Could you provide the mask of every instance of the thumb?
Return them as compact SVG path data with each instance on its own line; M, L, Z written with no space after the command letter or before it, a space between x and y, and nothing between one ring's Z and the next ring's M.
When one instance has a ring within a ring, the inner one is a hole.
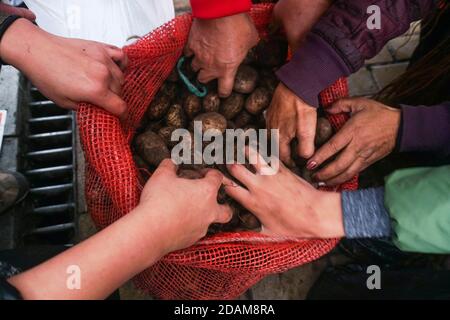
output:
M344 98L346 99L341 99L337 101L328 109L326 109L327 112L331 114L348 113L352 113L360 111L363 107L362 99L356 98Z
M229 223L233 216L233 210L227 205L218 205L218 209L214 223L224 224Z
M93 103L114 115L120 118L121 118L125 115L127 108L126 102L120 97L112 91L108 91L106 95L102 97L100 97Z

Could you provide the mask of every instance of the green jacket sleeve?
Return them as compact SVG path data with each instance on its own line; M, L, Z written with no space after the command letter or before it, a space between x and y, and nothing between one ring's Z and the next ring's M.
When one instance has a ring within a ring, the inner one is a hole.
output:
M385 189L385 205L391 216L394 233L393 239L396 246L403 251L443 254L450 253L450 165L436 168L416 168L397 171L387 178Z

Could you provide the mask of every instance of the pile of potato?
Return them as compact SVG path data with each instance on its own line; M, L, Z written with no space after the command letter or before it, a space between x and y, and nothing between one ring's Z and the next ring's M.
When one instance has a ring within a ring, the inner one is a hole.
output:
M275 39L268 41L262 41L253 49L249 53L243 64L239 67L232 94L227 98L221 99L217 92L217 81L206 84L209 93L202 99L189 92L184 84L180 79L176 68L169 76L149 106L141 127L138 131L133 146L136 165L140 168L152 172L156 169L163 159L170 158L172 148L179 143L171 141L172 132L179 128L184 128L193 133L193 121L202 121L203 131L214 129L224 133L226 129L264 129L265 125L264 111L269 107L274 92L279 82L275 75L275 71L286 62L287 54L287 44L284 40ZM221 190L218 197L219 203L228 203L235 212L232 221L225 225L212 225L209 233L248 230L257 230L261 227L258 219L231 199ZM214 168L229 176L225 165L220 164L211 166L203 165L180 165L178 175L183 178L190 179L197 179L202 178L203 174L201 169ZM332 133L331 125L325 118L319 118L320 125L318 131L323 139L328 140ZM182 71L192 82L196 83L196 73L190 68L190 62L186 61ZM297 158L299 167L292 170L305 177L305 172L310 176L304 169L304 161Z

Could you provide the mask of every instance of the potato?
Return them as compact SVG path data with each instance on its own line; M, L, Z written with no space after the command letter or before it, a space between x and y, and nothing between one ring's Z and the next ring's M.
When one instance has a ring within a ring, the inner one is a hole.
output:
M316 133L315 142L316 146L320 147L324 144L332 137L333 133L333 129L331 123L326 118L320 117L317 121Z
M151 103L147 111L147 117L151 120L158 120L162 118L166 114L170 107L170 103L171 103L170 99L171 98L166 95L157 95Z
M203 177L203 173L202 175L201 171L196 170L184 169L183 169L178 171L178 177L185 179L192 180L202 179Z
M147 131L136 138L136 145L137 151L140 157L146 162L150 165L157 167L165 159L170 158L170 153L166 145L162 139L159 135L151 131Z
M219 95L215 92L211 92L207 94L203 100L203 111L206 112L219 112L220 108L221 102Z
M271 95L268 89L263 88L259 87L248 97L246 101L245 108L250 114L255 115L261 114L262 112L268 108L271 102Z
M253 64L257 62L256 49L256 47L253 48L252 48L248 51L247 55L243 61L243 64L250 65L248 64Z
M259 76L257 71L253 68L247 65L241 65L238 70L236 76L234 86L234 91L244 94L250 94L255 88L257 84Z
M260 74L260 80L259 82L261 87L263 87L267 89L273 94L280 82L273 71L269 69L263 69Z
M261 224L257 217L250 213L251 212L244 211L246 212L242 212L239 214L239 218L241 222L242 227L249 230L256 230L261 228Z
M228 120L230 120L237 116L243 109L245 104L245 99L244 95L237 93L233 92L230 96L222 101L222 103L220 107L220 113Z
M148 164L139 156L137 155L133 155L133 158L135 163L138 168L142 168L146 169L148 168Z
M161 128L158 132L159 136L162 138L166 145L167 146L170 148L174 147L178 142L175 142L171 141L172 135L172 133L178 128L174 127L170 127L169 125L169 127L165 127Z
M181 105L177 104L173 104L169 109L166 116L165 121L166 119L166 125L172 127L181 128L185 128L187 123L186 115L185 114Z
M227 122L227 129L232 129L234 130L238 128L235 123L236 122L234 122L230 120L228 121Z
M183 106L185 112L188 117L188 118L192 119L200 112L202 108L202 104L200 98L193 94L190 94L185 98Z
M164 127L164 121L160 120L161 121L150 122L146 127L144 131L154 131L152 132L158 133L160 129Z
M224 116L218 113L212 112L208 113L205 113L198 116L193 120L202 122L202 128L204 133L208 130L213 129L211 130L216 130L221 133L224 133L227 128L227 121Z
M172 103L175 99L176 99L178 91L178 87L177 84L169 82L165 82L162 86L160 90L161 93L169 98Z
M253 122L254 119L252 115L245 110L244 110L239 113L234 120L234 123L237 128L242 128L248 125Z

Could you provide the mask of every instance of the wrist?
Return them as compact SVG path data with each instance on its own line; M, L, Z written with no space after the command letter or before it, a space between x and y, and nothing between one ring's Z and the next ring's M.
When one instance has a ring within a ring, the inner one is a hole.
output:
M35 38L40 29L31 22L24 18L20 18L13 23L5 32L0 42L0 57L5 63L10 64L22 70L22 65L25 61L25 55L27 51L31 53L31 40Z
M317 238L343 238L345 235L343 219L342 205L341 198L341 194L336 192L320 192L321 194L319 198L317 211Z

